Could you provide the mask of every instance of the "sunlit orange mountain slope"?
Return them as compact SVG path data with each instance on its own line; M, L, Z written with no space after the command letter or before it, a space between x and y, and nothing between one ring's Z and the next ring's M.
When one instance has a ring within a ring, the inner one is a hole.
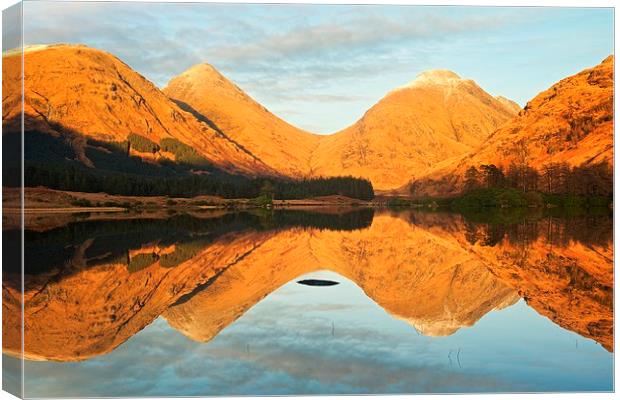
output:
M189 69L171 80L163 91L183 108L192 112L200 118L209 120L220 129L267 164L283 174L291 176L308 176L310 155L318 143L320 136L303 131L287 123L267 110L221 74L209 64L199 64Z
M489 95L474 82L444 70L427 71L408 84L390 92L350 127L330 135L315 135L292 126L268 111L208 64L197 65L177 77L162 91L118 59L106 52L78 45L29 46L25 52L25 130L42 132L71 147L74 158L87 167L99 167L87 155L96 148L100 159L107 150L91 141L126 143L131 136L141 136L157 144L172 139L187 147L174 152L165 148L145 152L130 142L128 154L147 161L176 160L184 152L195 152L218 170L250 176L288 176L293 177L350 175L370 179L377 191L404 190L413 181L419 194L454 194L462 189L462 175L469 166L492 163L503 167L515 158L515 143L526 143L529 164L537 168L548 162L566 162L572 165L601 162L611 163L613 156L613 56L608 57L602 64L561 81L529 102L524 109L508 99ZM7 53L2 56L6 66L3 70L3 124L5 132L20 132L20 68L10 68L20 62L19 53ZM206 173L192 170L188 173Z
M416 193L421 194L444 194L457 193L462 189L464 172L471 166L479 167L482 163L505 167L520 157L519 148L526 149L526 160L529 165L539 169L547 163L566 162L571 166L588 165L599 163L613 164L613 123L614 57L610 55L600 64L562 80L538 95L528 103L518 116L493 133L483 145L468 153L448 160L427 171L416 183ZM525 143L520 148L517 143Z
M192 147L195 151L206 158L216 167L226 171L248 174L273 173L270 169L224 134L199 121L191 114L182 110L154 85L111 54L84 46L74 45L29 46L24 53L24 96L25 130L46 133L70 143L78 159L88 166L93 166L85 153L86 142L85 137L107 142L125 141L130 134L137 134L157 143L166 138L172 138ZM3 55L3 124L5 133L14 131L19 132L20 127L21 97L19 68L11 67L22 62L20 51ZM161 152L157 154L133 154L146 157L160 157L174 159L174 155Z
M453 72L440 70L421 73L412 83L392 91L376 104L356 123L340 132L330 135L314 135L291 126L268 111L209 65L203 64L193 67L170 81L164 92L187 109L191 109L210 120L232 138L276 170L299 176L323 176L350 175L370 179L377 190L393 189L404 185L412 176L416 176L436 163L450 157L463 154L478 146L496 129L517 113L518 105L506 99L492 97L471 80L462 79Z
M509 99L502 96L496 96L495 98L507 108L512 111L516 114L520 112L521 110L521 106L515 102Z

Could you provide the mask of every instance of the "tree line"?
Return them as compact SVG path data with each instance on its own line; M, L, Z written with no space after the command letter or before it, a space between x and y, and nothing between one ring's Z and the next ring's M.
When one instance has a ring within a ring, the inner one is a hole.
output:
M37 131L27 131L24 136L24 186L43 186L60 190L90 192L103 192L116 195L193 197L199 195L212 195L227 198L256 198L268 190L270 199L296 199L332 195L341 195L362 200L374 199L374 190L370 181L349 176L324 178L292 179L284 177L250 177L228 173L215 167L205 159L196 153L194 149L174 139L165 139L158 145L146 138L135 134L130 135L129 140L124 142L104 142L88 138L83 153L96 168L89 168L80 162L70 140L57 138ZM21 182L21 160L15 155L21 152L21 134L3 134L3 177L5 186L19 186ZM175 161L166 160L156 163L146 162L129 154L130 146L140 151L168 151L175 154Z
M565 162L561 163L547 163L539 170L531 166L512 163L505 170L492 164L483 164L478 167L472 166L465 172L464 181L464 188L465 192L483 188L511 188L518 189L524 192L538 191L550 194L588 196L610 196L613 192L613 172L607 163L601 163L572 167Z
M472 166L465 172L464 181L464 188L466 192L481 188L514 188L526 192L538 191L550 194L586 196L611 196L613 192L613 169L605 162L572 166L565 162L551 162L544 164L540 170L530 165L531 157L527 142L523 140L519 140L512 149L513 160L506 170L493 164L483 164L478 167Z
M60 190L90 192L102 192L119 195L146 196L159 195L181 197L191 197L199 195L213 195L228 198L254 198L265 193L265 187L272 187L269 191L272 199L296 199L332 195L340 195L362 200L370 200L374 198L374 191L371 182L365 179L350 177L315 178L299 180L279 178L248 178L243 176L222 174L218 175L181 175L174 177L159 177L92 169L73 164L51 164L26 161L24 169L24 177L25 187L43 186Z

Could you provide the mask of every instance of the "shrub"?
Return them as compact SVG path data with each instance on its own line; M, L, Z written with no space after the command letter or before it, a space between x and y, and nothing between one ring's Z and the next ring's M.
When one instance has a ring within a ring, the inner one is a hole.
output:
M590 197L571 195L549 194L543 194L544 202L548 205L561 208L585 209L603 207L609 207L611 203L611 198L603 196L588 196Z
M91 207L92 205L91 201L90 201L86 199L75 199L71 201L71 203L72 205L78 207Z
M139 271L152 265L159 260L159 256L155 253L140 253L130 259L127 269L130 273L134 273Z
M522 192L516 189L502 189L493 188L489 189L477 189L467 193L457 198L452 202L452 206L457 209L466 208L476 208L495 207L504 208L525 207L527 204Z
M525 201L529 207L542 207L544 204L544 200L542 195L538 192L529 191L531 192L526 192L523 196Z
M387 202L387 206L396 208L401 207L406 207L411 206L411 202L407 200L400 198L396 197L398 198L392 198Z
M132 133L128 135L128 139L130 147L138 151L143 152L148 152L155 153L160 150L160 146L149 139L140 135Z
M265 207L269 206L273 204L272 198L265 194L264 194L250 200L250 204L254 206L261 207Z
M200 166L206 166L210 164L208 160L198 153L192 147L185 144L176 139L170 138L163 138L160 143L163 150L174 154L177 162Z

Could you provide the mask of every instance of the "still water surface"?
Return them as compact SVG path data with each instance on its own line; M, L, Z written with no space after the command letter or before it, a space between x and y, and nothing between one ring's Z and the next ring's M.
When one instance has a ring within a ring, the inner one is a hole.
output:
M613 391L613 261L611 216L479 215L361 210L325 210L264 213L208 213L119 219L94 215L80 216L63 222L56 219L32 221L26 236L25 317L25 396L128 396L464 392ZM18 322L8 320L3 328L3 362L9 366L17 364ZM17 286L16 275L7 270L4 283L3 309L9 311L19 304L10 298ZM338 282L332 286L301 285L301 280Z

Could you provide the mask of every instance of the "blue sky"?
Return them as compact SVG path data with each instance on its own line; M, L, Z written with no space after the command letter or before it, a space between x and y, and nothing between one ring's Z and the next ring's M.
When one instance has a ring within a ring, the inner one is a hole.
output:
M362 116L365 111L392 89L412 81L418 73L430 69L451 69L464 78L471 78L491 94L509 97L522 105L555 82L599 62L613 51L613 9L383 6L270 5L142 3L95 3L26 1L24 5L24 41L26 45L57 42L80 43L106 50L116 55L161 88L172 78L196 63L209 62L270 110L297 126L319 133L330 133L344 128Z

